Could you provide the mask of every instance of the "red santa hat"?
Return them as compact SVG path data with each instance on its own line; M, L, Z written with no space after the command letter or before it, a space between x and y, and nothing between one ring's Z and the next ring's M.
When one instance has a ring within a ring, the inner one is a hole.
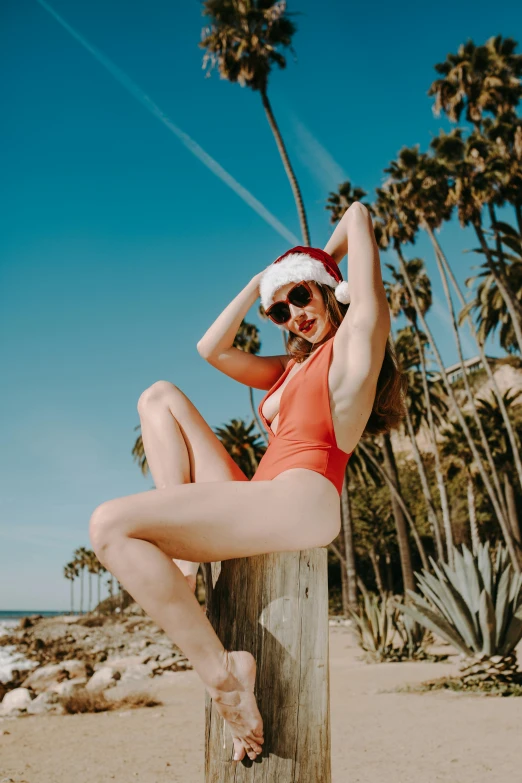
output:
M318 248L296 246L277 258L265 271L261 278L259 286L261 302L265 310L274 302L274 293L278 288L291 282L310 281L310 280L324 284L334 288L336 300L347 305L350 301L348 283L344 281L339 267L329 254Z

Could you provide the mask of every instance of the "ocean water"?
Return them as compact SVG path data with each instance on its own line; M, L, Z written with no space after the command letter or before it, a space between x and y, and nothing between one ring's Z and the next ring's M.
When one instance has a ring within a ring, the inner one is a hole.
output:
M35 667L36 663L25 658L16 652L16 648L12 645L2 645L2 636L8 633L19 625L20 619L27 616L37 614L50 617L69 613L64 611L57 611L19 610L21 611L0 611L0 682L7 682L11 677L12 669L30 669Z

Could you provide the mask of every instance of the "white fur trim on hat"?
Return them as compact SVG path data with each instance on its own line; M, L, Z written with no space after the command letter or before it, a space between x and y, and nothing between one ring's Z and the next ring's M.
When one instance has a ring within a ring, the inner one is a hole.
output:
M312 280L336 288L337 282L321 262L303 253L293 253L284 258L281 262L269 266L265 271L261 279L259 287L261 303L266 310L274 300L274 294L278 288L292 282L299 282L303 280Z
M347 281L342 281L335 287L335 296L337 300L341 303L345 304L349 304L350 300L349 285Z

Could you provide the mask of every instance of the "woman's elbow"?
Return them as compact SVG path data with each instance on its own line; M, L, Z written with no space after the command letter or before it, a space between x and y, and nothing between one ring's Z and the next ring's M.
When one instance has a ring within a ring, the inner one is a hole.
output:
M196 348L200 356L204 359L208 359L209 353L209 351L205 349L204 345L202 341L199 341L196 346Z

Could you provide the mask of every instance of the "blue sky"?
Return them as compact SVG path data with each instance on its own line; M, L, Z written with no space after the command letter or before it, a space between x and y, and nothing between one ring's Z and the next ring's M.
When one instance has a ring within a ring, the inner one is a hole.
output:
M295 204L258 94L203 73L199 39L203 21L199 2L87 0L2 0L0 46L4 106L0 150L3 186L0 195L4 227L0 237L0 296L3 434L0 471L0 609L67 609L70 589L61 572L76 546L89 546L88 520L95 507L105 500L151 489L152 478L143 476L130 455L139 421L136 406L141 391L158 379L168 379L182 388L214 429L235 417L251 420L247 389L204 363L195 346L210 324L253 275L290 246L300 233ZM522 23L521 5L508 1L493 7L482 0L442 0L435 11L413 2L379 3L302 0L288 4L298 28L286 70L272 73L269 94L301 185L314 245L323 247L333 229L324 206L328 193L346 178L370 192L382 182L383 170L403 146L420 143L423 149L447 122L434 116L426 92L435 75L433 66L469 38L480 44L493 35L515 36ZM421 241L411 253L425 257L436 300L429 318L446 365L456 361L456 352L442 306L443 295L429 245ZM479 257L462 254L476 243L456 222L445 227L440 237L461 283ZM255 306L246 317L260 328L263 354L281 353L280 331L258 320ZM493 356L500 353L494 340L487 348ZM474 355L473 345L466 339L466 356ZM239 196L234 181L248 194Z

